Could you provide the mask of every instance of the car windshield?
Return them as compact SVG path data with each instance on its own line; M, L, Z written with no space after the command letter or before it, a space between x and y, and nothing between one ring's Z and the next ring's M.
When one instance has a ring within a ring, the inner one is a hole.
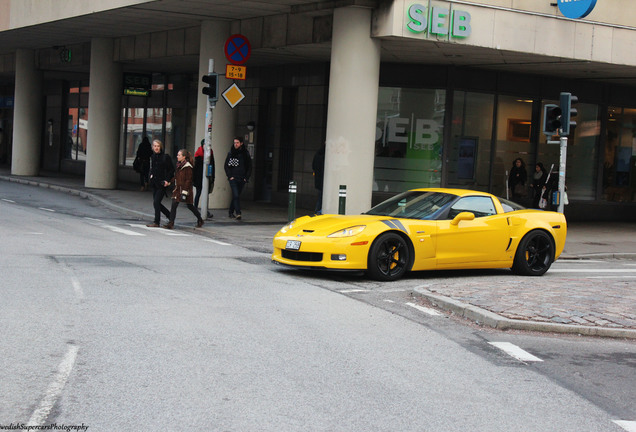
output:
M408 191L382 202L365 213L369 215L388 216L402 218L406 218L426 220L433 220L437 218L457 196L452 194L438 192Z

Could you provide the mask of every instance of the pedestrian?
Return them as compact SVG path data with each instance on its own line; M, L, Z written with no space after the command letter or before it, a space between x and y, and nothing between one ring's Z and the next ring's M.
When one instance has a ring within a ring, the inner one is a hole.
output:
M204 173L204 160L205 150L204 148L205 140L201 140L201 144L194 154L194 173L193 171L194 178L193 183L196 190L196 194L194 200L195 207L199 208L199 202L202 191L203 178L207 176L208 186L208 194L212 192L214 186L215 174L215 163L213 151L210 149L210 157L208 163L208 173ZM213 217L212 213L208 211L207 215L208 219Z
M224 165L225 172L231 188L232 194L232 198L229 210L229 218L241 219L240 195L251 174L251 159L249 153L244 145L243 138L238 136L233 139L233 144L226 158Z
M145 136L139 146L137 150L135 163L133 165L137 164L140 178L141 191L146 191L148 188L149 177L150 163L150 158L153 152L152 149L151 144L147 136Z
M193 174L192 155L185 149L180 149L177 154L177 162L175 174L170 183L174 183L174 187L172 195L172 204L168 223L162 227L169 229L173 229L178 206L181 202L185 203L190 211L196 216L197 220L196 227L201 227L204 223L200 213L197 208L193 205Z
M519 203L525 199L527 195L527 189L526 185L527 177L527 173L524 161L520 158L516 158L513 163L508 180L508 186L511 192L512 200Z
M312 167L314 179L314 183L315 187L318 191L318 196L315 208L315 214L319 215L322 214L322 199L323 191L324 173L325 151L325 145L323 144L320 148L315 154L312 163Z
M533 174L531 184L533 195L532 208L539 208L539 201L541 197L543 188L546 182L548 174L544 166L540 161L535 166L535 171Z
M170 218L170 213L166 207L162 205L162 200L166 195L166 189L170 184L169 180L174 177L174 168L172 160L170 156L164 153L163 148L163 144L160 140L156 139L152 141L152 147L153 153L150 160L150 167L149 182L151 186L153 194L153 203L155 214L153 223L147 224L147 227L160 227L160 214L162 213L168 218Z

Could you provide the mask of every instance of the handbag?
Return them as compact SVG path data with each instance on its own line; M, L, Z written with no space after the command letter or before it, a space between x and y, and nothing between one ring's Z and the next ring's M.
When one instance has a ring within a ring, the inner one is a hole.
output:
M524 184L518 183L514 186L513 194L519 196L525 197L527 194L527 189Z
M140 173L141 171L141 160L138 156L134 159L133 163L133 167L134 171Z

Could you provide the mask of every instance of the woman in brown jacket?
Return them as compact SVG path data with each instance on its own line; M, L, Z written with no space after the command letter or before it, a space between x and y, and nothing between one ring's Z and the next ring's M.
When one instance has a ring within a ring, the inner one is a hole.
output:
M172 196L172 204L170 214L169 222L162 227L169 229L173 229L176 216L177 208L180 202L186 203L188 208L197 218L197 222L196 227L201 227L204 222L198 210L193 204L193 169L191 153L184 149L180 149L177 155L177 164L174 178L170 182L175 184Z

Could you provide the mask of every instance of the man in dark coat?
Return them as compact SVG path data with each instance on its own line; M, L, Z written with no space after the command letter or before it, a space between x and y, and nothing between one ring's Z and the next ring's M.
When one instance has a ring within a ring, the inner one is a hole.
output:
M174 166L171 157L163 152L163 143L157 139L152 142L153 153L150 160L150 173L149 182L152 188L153 194L153 204L155 212L154 222L146 225L149 227L160 227L160 214L163 213L169 219L171 214L166 207L162 205L162 200L166 193L166 189L169 185L171 180L174 176Z

